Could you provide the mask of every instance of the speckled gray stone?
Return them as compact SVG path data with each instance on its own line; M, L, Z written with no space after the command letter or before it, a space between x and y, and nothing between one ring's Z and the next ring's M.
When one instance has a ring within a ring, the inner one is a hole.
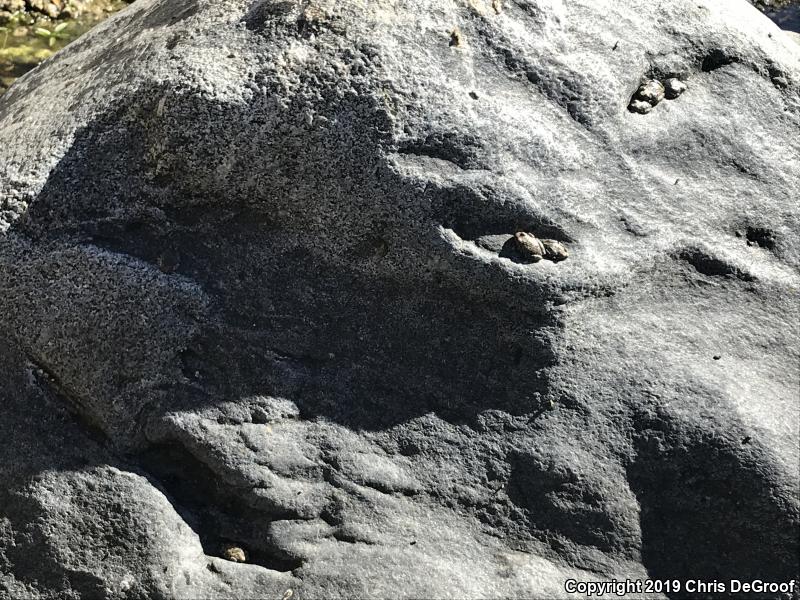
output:
M0 576L0 596L34 598L282 598L440 598L564 598L566 579L786 580L797 576L800 323L800 47L745 1L534 0L522 2L369 1L140 0L21 79L0 100ZM628 103L643 79L690 81L691 92L643 116L628 111ZM569 249L569 260L528 264L508 252L507 241L521 230ZM246 563L221 557L230 545L242 549Z

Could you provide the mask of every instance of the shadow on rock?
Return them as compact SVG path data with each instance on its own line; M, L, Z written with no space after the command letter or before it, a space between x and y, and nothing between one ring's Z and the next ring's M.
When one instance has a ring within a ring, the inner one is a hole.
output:
M158 103L163 92L149 90L115 108L80 131L21 222L11 229L42 247L78 246L114 254L168 283L194 285L206 295L211 310L197 322L198 333L188 343L172 348L173 361L161 372L162 401L148 401L152 412L256 395L289 398L299 406L304 418L324 417L356 429L380 429L432 411L451 421L469 421L486 408L501 409L516 414L540 414L547 389L546 369L554 362L549 333L556 323L543 307L547 293L520 300L494 284L476 265L468 282L448 267L447 245L429 243L438 223L417 183L394 172L380 159L381 111L359 103L343 108L341 129L310 130L300 137L287 135L282 145L265 158L262 145L243 146L236 134L221 126L211 137L199 123L223 123L265 110L209 104L195 96ZM109 374L125 390L159 374L136 372L141 358L131 354L129 372ZM217 153L233 152L220 178L206 148L191 143L204 138L215 138ZM101 314L100 318L137 322L139 308L132 305L128 314ZM48 365L60 380L80 380L83 374ZM331 148L356 143L374 145L356 153ZM180 115L159 115L164 106L179 105ZM206 116L189 121L185 114Z
M650 415L639 419L638 456L628 470L628 478L641 506L642 560L652 578L662 580L721 582L727 587L724 593L714 589L690 591L686 589L673 597L690 598L767 597L762 594L732 593L730 587L731 579L750 582L758 579L769 582L787 582L798 576L796 528L800 522L797 503L787 501L790 496L773 489L780 477L763 472L764 462L757 459L759 455L768 451L753 443L750 450L735 451L729 440L717 439L700 431L680 431L685 427L667 417Z

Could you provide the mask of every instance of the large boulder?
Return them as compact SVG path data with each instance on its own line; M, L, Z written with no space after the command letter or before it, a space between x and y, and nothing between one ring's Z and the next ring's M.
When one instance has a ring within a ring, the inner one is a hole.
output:
M741 597L729 580L785 583L798 577L800 386L800 48L745 0L642 2L630 0L218 0L140 0L17 82L0 103L0 595L36 598L281 597L551 598L568 596L566 581L677 580L683 589L628 590L629 597ZM521 231L560 242L570 252L566 261L528 260L511 239ZM644 107L635 92L644 80L689 86L679 97Z

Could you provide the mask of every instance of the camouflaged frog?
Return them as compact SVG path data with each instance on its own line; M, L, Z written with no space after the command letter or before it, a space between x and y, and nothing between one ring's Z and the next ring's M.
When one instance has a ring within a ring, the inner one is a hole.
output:
M555 240L547 239L540 240L530 233L521 231L514 235L517 250L522 257L531 262L536 263L543 259L558 262L566 259L570 256L567 248L561 243Z
M225 544L222 548L222 558L227 560L233 562L243 563L247 561L247 558L244 550L241 548L232 544Z

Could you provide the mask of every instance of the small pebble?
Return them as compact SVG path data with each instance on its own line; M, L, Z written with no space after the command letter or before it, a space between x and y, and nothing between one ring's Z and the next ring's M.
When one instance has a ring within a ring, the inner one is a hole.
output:
M670 78L665 80L663 85L665 92L665 97L670 100L675 99L685 92L689 87L682 81L676 78Z

